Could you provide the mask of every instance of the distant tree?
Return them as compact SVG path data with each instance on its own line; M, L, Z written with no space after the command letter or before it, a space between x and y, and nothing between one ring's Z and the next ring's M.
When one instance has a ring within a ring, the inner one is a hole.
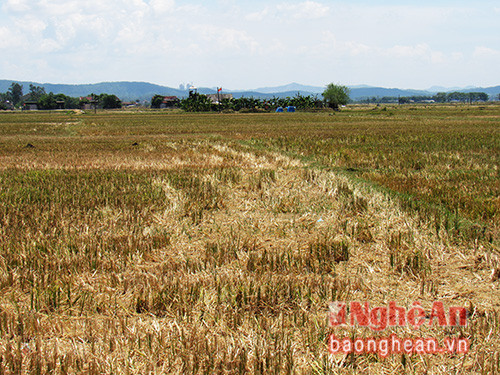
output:
M16 106L21 102L23 94L23 86L17 83L12 83L8 91L8 93L13 105Z
M99 101L100 106L104 109L110 109L121 108L121 100L115 95L101 94L98 99Z
M163 95L154 95L151 101L151 108L160 108L162 103L163 103L164 97Z
M8 93L0 93L0 103L4 103L5 105L10 101L10 97Z
M251 97L249 98L245 97L241 97L231 100L230 103L231 109L236 111L245 110L252 111L256 111L259 109L264 108L265 105L264 102L256 98ZM289 100L289 98L279 98L278 101L280 104Z
M392 96L385 96L379 99L378 99L377 103L394 103L398 102L398 97Z
M44 87L36 86L32 84L30 84L30 100L34 101L38 101L42 96L46 94L45 89Z
M51 110L61 108L61 104L57 102L64 102L62 108L67 109L76 109L81 107L79 98L70 97L63 94L54 94L51 92L48 94L42 94L38 100L37 103L39 109L47 110Z
M473 92L469 93L469 100L472 104L472 102L480 101L484 101L484 102L488 101L489 98L487 94L483 92Z
M464 103L468 102L470 97L467 93L459 92L451 92L447 93L447 101L452 102L464 102Z
M0 110L6 110L10 108L9 101L9 95L6 93L0 93Z
M77 109L81 107L79 99L80 98L70 97L63 94L57 94L56 96L56 100L59 101L64 101L64 109Z
M55 95L51 92L48 94L43 94L39 99L37 103L39 109L49 110L56 109L57 107L56 99Z
M349 97L350 89L346 86L330 83L322 94L327 105L334 110L338 110L340 105L344 105L348 103L350 98Z
M196 92L191 92L188 98L181 100L181 108L186 111L191 112L203 112L210 111L212 107L212 103L210 99L206 95L200 94Z
M399 97L398 99L398 103L401 104L406 104L410 103L410 99L407 97Z
M441 103L443 103L447 101L447 94L444 92L439 92L435 94L433 98L436 102Z
M300 110L306 110L319 108L323 108L323 102L315 96L304 96L298 93L292 98L287 98L285 107L288 106L293 106Z

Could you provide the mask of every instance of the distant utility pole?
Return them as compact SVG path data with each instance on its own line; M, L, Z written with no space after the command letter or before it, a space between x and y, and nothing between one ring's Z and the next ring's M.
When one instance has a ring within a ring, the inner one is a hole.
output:
M220 92L222 91L222 87L218 87L217 90L217 96L218 104L219 114L221 111L221 107Z
M92 93L90 97L91 97L90 103L91 109L93 106L94 110L95 115L97 112L97 107L98 101L95 95Z

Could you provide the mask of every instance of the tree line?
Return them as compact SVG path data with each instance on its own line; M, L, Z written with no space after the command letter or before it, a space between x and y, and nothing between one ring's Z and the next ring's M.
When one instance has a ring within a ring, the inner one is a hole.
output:
M460 102L469 103L481 101L488 101L489 97L487 93L481 92L472 92L468 93L458 92L451 92L447 93L441 92L434 95L434 100L439 103L452 102Z
M121 100L114 95L104 94L91 94L85 97L72 97L62 94L46 93L44 87L36 86L30 83L29 92L25 96L23 93L23 86L18 83L12 83L7 92L0 94L0 109L24 108L25 104L36 104L38 109L49 110L61 108L66 109L80 109L86 104L93 104L100 108L106 109L121 108Z
M316 96L305 96L298 93L293 97L276 97L265 99L261 99L252 97L228 98L223 97L216 104L206 95L195 92L193 92L187 97L179 100L178 107L188 112L229 111L242 111L255 112L275 110L279 107L287 107L292 106L302 110L319 109L323 108L324 104L322 100ZM160 95L155 95L151 101L151 108L161 108L164 96Z
M460 92L440 92L433 95L425 95L403 96L395 97L397 96L371 97L355 100L359 103L397 103L401 104L425 102L449 103L458 102L464 103L485 102L489 100L489 94L482 92L472 92L468 93ZM500 93L498 98L500 101Z
M188 112L226 111L255 112L275 111L277 108L294 107L298 110L318 110L328 107L338 111L339 106L349 103L349 89L345 86L333 84L329 84L322 95L324 99L320 99L317 95L302 95L298 92L294 97L279 97L275 96L267 99L262 99L250 97L232 98L222 97L216 104L206 95L195 92L190 92L189 97L179 100L179 107ZM155 95L151 101L151 108L161 108L164 98L162 95Z

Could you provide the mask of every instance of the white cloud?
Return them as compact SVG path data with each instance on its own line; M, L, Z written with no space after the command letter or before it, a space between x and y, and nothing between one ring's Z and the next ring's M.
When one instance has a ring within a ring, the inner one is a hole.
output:
M437 64L442 64L446 63L452 58L440 51L431 51L430 55L430 59L432 63Z
M422 43L415 46L397 45L388 49L387 52L389 55L398 58L420 58L428 56L430 53L430 48L426 43Z
M117 33L117 37L116 35L115 41L120 43L129 44L133 46L140 46L144 42L145 36L145 31L140 25L132 23L126 24L128 25L123 25L121 29Z
M418 80L419 75L439 78L446 72L447 76L472 77L479 74L474 65L483 67L481 71L488 71L492 81L500 81L500 77L494 68L499 62L500 29L497 21L500 8L457 5L392 5L383 2L376 4L341 1L311 0L245 2L240 0L192 1L188 3L170 0L2 0L0 16L0 50L4 78L17 77L28 72L24 78L43 81L76 77L83 81L102 79L146 80L166 84L156 72L168 69L170 76L185 80L212 79L227 86L253 86L257 79L263 86L274 80L299 81L304 76L310 82L323 82L334 78L346 82L376 75L389 80ZM231 83L218 81L217 74L224 78L232 74ZM244 68L246 75L239 74Z
M345 41L339 40L336 35L329 31L326 31L322 33L321 37L317 43L309 43L302 46L300 52L303 53L310 53L317 58L321 58L327 56L337 57L342 56L349 56L354 57L368 54L373 52L373 47L358 41L350 40Z
M256 52L259 47L259 45L256 40L243 31L235 29L222 27L211 25L199 25L192 28L202 37L204 41L209 42L209 48L214 47L218 50L227 50L232 52L244 50L249 51L252 53Z
M442 51L434 50L426 43L421 43L412 46L410 45L397 45L387 49L383 53L394 58L404 60L423 61L434 64L442 64L460 59L462 55L461 54L453 53L447 54Z
M55 34L57 39L64 43L65 43L74 38L77 32L78 24L81 24L81 19L84 17L76 15L77 16L66 19L54 25Z
M12 29L5 27L0 27L0 49L10 49L15 48L18 46L22 44L22 38L20 38L19 34L15 33ZM8 59L3 58L2 60L6 60Z
M365 55L369 53L372 49L372 48L365 44L357 42L351 41L350 41L343 43L343 44L342 48L347 51L352 56Z
M5 11L21 12L25 12L30 10L31 9L32 1L28 0L7 0L4 5L3 7Z
M40 19L33 15L27 15L16 19L14 22L16 32L21 33L21 34L25 32L29 34L37 33L41 33L46 29L48 24L44 21Z
M49 53L54 52L61 49L62 47L58 42L52 39L42 39L38 48L39 51L45 53Z
M312 1L306 1L301 3L295 4L282 4L277 6L277 10L281 13L285 14L295 19L315 19L325 17L328 13L330 9L329 7L321 3Z
M464 54L460 52L454 52L452 53L451 54L451 60L454 62L458 62L464 59Z
M154 13L159 13L159 15L161 15L171 12L174 8L175 4L175 0L151 0L150 5Z
M87 2L81 2L79 7L77 2L73 0L64 1L64 0L42 0L36 3L38 9L36 9L37 14L43 15L47 17L59 17L70 14L74 14L78 12L86 13ZM94 8L94 13L98 9Z
M286 21L289 20L307 20L323 18L328 15L330 8L327 6L321 3L313 1L307 1L295 4L283 3L277 5L271 6L268 5L257 11L248 13L245 17L246 20L251 21L262 21L270 17L276 20Z
M342 40L330 31L325 31L317 43L312 43L301 45L299 52L301 54L310 54L316 58L325 60L335 58L361 59L362 62L369 58L372 63L383 60L402 61L417 61L421 63L425 63L442 64L451 61L457 61L463 58L462 53L446 53L442 51L433 49L426 43L420 43L413 45L408 45L398 44L388 47L384 47L375 45L371 45L358 40Z
M498 50L487 47L481 46L479 46L474 49L473 56L474 58L483 59L499 59L500 57L500 50Z
M261 21L263 20L269 15L270 11L269 7L266 7L260 11L251 13L245 16L246 19L250 21Z

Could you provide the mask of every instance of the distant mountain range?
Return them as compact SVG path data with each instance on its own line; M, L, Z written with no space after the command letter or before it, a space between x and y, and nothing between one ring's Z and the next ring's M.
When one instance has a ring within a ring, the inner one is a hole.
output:
M115 95L124 101L141 100L149 100L155 95L186 97L189 91L143 82L105 82L93 84L61 84L41 83L25 81L0 80L0 92L6 92L14 81L23 85L24 93L28 93L30 84L44 87L46 92L61 93L74 97L86 96L92 93L97 94L106 93ZM500 93L500 86L489 87L485 88L480 87L448 88L434 86L426 90L417 90L393 88L374 87L365 85L351 86L350 98L354 100L373 97L426 96L431 96L438 92L458 91L463 92L484 92L494 97ZM302 95L321 95L325 87L303 85L296 83L291 83L283 86L258 88L253 90L224 90L224 93L233 93L234 97L249 97L262 98L294 96L298 93ZM217 93L215 88L199 88L198 92L205 94Z
M375 87L367 85L357 85L355 86L349 86L351 99L355 100L370 97L379 97L418 96L431 96L439 92L450 92L454 91L463 92L484 92L490 95L498 95L500 92L500 86L488 87L487 88L470 86L462 88L457 87L447 88L438 86L434 86L426 90L403 89L395 88L391 88ZM309 86L294 83L283 86L258 88L253 91L263 93L270 93L274 94L283 92L296 94L298 91L302 94L321 94L325 89L325 87Z

